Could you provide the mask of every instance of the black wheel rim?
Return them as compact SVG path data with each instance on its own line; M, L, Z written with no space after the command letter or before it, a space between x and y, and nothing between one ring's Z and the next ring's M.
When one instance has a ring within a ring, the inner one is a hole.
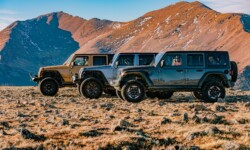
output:
M220 87L216 86L211 86L208 91L208 96L212 99L216 99L220 97L221 95L221 91Z
M138 99L140 97L141 93L141 89L136 85L131 85L133 86L128 87L127 92L128 97L131 99Z
M86 92L87 92L89 96L93 97L98 95L100 91L100 89L99 85L95 82L88 82L86 86Z
M44 93L49 94L53 94L55 91L56 85L52 82L45 82L43 85L43 89Z

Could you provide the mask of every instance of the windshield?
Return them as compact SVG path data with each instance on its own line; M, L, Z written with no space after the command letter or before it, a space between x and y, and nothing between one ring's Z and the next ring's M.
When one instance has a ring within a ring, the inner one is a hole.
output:
M166 53L160 53L156 55L154 65L156 66L160 61L164 55Z
M73 56L73 54L65 61L64 65L69 65L72 60Z
M113 62L118 59L116 58L120 55L119 54L115 54L113 57L111 64L114 65L112 64L116 62Z

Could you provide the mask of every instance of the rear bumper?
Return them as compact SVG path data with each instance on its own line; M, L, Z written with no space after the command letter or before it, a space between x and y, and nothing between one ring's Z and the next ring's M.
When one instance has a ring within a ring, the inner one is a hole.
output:
M79 84L81 81L78 76L78 74L76 74L72 76L72 82L75 84Z

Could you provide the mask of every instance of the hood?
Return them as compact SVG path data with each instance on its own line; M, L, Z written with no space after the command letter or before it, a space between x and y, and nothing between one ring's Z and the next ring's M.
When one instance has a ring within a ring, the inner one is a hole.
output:
M42 67L42 70L48 70L61 69L65 69L69 67L65 65L59 65L57 66L52 66Z

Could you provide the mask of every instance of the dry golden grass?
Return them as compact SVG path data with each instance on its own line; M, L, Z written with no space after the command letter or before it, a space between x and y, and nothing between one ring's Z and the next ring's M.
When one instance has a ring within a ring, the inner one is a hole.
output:
M76 89L72 88L65 88L60 90L57 96L53 97L46 97L40 94L36 87L0 87L0 149L7 148L35 148L54 149L58 148L65 149L126 149L165 149L190 148L194 146L193 148L208 149L250 149L250 92L232 91L227 92L228 96L224 101L213 104L200 102L194 99L190 93L177 93L169 100L147 99L140 103L136 104L126 102L114 97L104 96L97 100L90 100L79 96ZM44 134L45 140L36 141L33 139L25 139L20 132L25 129L39 136ZM96 135L87 137L85 132L92 131ZM184 121L183 117L186 112L188 115L188 122ZM194 114L197 116L195 120ZM165 117L165 125L163 122Z

